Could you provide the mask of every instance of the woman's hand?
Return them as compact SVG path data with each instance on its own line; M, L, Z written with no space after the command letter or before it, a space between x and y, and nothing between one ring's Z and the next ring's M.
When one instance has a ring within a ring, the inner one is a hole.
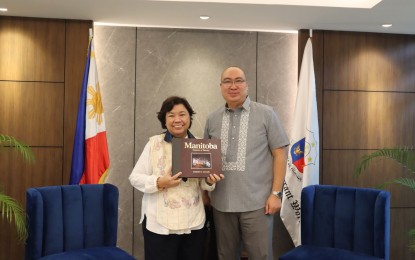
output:
M206 179L206 183L211 186L212 185L221 180L224 179L224 175L223 174L219 174L219 175L214 173L212 174L210 174Z
M182 172L178 172L178 173L172 176L169 174L158 177L157 182L157 187L159 190L163 190L164 189L178 186L180 184L181 180L182 179L178 177L182 174Z

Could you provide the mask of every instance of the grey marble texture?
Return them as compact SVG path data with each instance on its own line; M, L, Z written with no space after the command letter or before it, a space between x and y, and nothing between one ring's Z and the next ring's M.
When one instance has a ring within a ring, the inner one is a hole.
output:
M290 117L294 107L297 82L297 34L174 29L95 26L95 43L99 77L104 105L111 164L111 170L108 182L116 184L120 190L118 246L132 253L139 259L144 259L143 239L139 222L141 211L142 192L133 190L127 179L133 167L149 137L163 131L156 116L163 100L172 94L186 97L196 112L191 131L197 136L202 137L204 125L207 114L224 104L219 87L221 73L226 67L236 65L245 70L249 86L249 94L252 100L273 106L278 113L286 130L290 129ZM277 222L275 230L276 241L283 244L288 239L287 234L281 235L282 225ZM276 258L281 247L274 248Z
M282 122L285 129L288 135L292 121L291 119L294 111L297 90L298 60L298 34L276 33L269 33L259 32L258 37L257 76L257 101L272 106ZM274 258L278 259L279 255L289 250L294 246L288 233L280 217L278 213L274 217L274 233L273 242Z
M134 116L135 94L135 60L136 38L136 28L100 26L94 26L94 41L97 63L97 67L103 102L108 144L110 157L110 171L106 181L117 186L119 190L119 209L118 246L132 253L133 225L133 189L128 181L128 177L134 164Z
M162 101L170 95L177 95L186 97L196 112L191 131L198 136L203 136L204 121L208 113L224 103L219 88L221 71L228 66L235 65L243 67L247 73L247 77L255 81L256 71L256 33L248 32L234 32L169 29L138 29L137 38L137 96L139 100L136 107L136 122L145 122L149 127L136 128L137 150L141 151L147 140L149 135L158 134L162 129L156 117L156 113L160 108ZM250 94L255 101L256 93L253 88Z
M291 120L294 109L297 90L298 64L298 35L286 33L270 33L260 32L258 35L257 80L257 101L271 106L275 109L287 132L290 132Z

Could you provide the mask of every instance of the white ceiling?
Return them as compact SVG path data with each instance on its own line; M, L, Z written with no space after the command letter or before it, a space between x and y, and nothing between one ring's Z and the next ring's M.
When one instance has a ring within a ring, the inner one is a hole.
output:
M0 0L0 8L4 7L9 8L8 12L0 12L0 15L34 17L92 20L95 22L107 24L116 24L124 26L153 27L182 28L260 31L296 31L300 29L316 29L373 32L411 34L415 34L415 0L384 0L370 9L347 8L265 4L249 4L202 2L193 2L189 1L181 2L168 1L122 0ZM208 20L200 20L199 15L208 15L212 18ZM385 23L392 23L393 27L385 28L380 26ZM335 1L353 1L351 0L331 0ZM227 2L236 2L228 0Z

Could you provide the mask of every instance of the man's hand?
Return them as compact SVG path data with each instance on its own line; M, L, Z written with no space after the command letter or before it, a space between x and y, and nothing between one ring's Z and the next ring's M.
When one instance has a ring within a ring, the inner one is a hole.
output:
M274 214L278 212L281 208L281 199L276 196L272 194L270 194L267 200L265 207L265 214Z

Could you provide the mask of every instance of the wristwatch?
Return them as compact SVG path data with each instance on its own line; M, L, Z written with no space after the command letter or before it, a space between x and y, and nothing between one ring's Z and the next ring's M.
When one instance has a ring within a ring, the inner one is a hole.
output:
M276 196L280 199L282 199L283 194L282 191L272 191L272 194Z

